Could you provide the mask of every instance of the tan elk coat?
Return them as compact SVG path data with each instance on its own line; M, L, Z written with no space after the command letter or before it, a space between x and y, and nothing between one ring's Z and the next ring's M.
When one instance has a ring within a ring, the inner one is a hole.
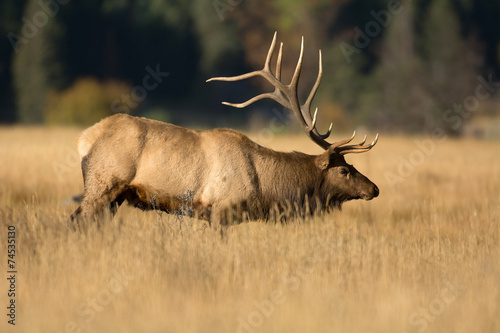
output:
M297 86L302 60L302 51L292 82L285 86L280 80L280 74L273 75L269 65L276 39L275 34L264 69L232 78L215 78L211 80L233 81L261 75L276 87L275 92L260 95L243 104L226 104L242 107L264 98L270 98L291 109L308 136L326 151L319 155L310 155L298 152L287 153L279 152L260 146L241 133L234 130L222 128L202 131L188 129L158 121L121 114L111 116L85 130L77 140L77 149L81 159L84 182L84 196L81 204L72 216L73 220L99 216L107 207L114 213L120 204L126 200L131 205L144 209L160 209L171 213L181 205L180 196L187 191L193 191L193 208L197 215L217 225L240 221L245 218L268 218L287 210L292 210L299 214L312 213L333 207L339 208L344 201L355 199L369 200L379 195L378 187L345 161L344 154L368 151L376 144L377 138L370 144L346 145L355 137L331 144L325 141L331 131L322 136L315 129L317 110L312 118L309 108L321 78L321 66L315 86L304 105L298 104ZM282 44L278 56L277 73L280 73Z

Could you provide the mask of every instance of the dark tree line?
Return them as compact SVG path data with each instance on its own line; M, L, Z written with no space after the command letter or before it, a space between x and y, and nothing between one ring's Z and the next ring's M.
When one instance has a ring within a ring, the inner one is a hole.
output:
M45 123L86 123L117 111L125 111L182 123L189 122L207 126L245 123L250 113L220 106L221 101L242 101L267 88L260 81L208 84L204 81L211 76L232 75L262 67L274 30L284 45L284 78L294 68L300 47L300 36L304 36L306 44L301 90L306 95L317 74L318 48L322 48L325 73L317 99L322 119L368 124L389 130L426 131L439 126L452 133L460 133L454 118L464 114L456 110L456 105L475 111L485 109L484 99L476 109L467 98L474 92L481 79L500 78L500 0L450 0L398 1L348 0L342 1L320 0L307 1L289 0L258 1L228 0L158 1L136 0L119 1L89 0L80 2L65 0L5 0L0 3L0 31L3 37L0 43L0 122ZM167 73L158 81L151 81L152 71ZM274 104L262 102L254 107L265 110Z

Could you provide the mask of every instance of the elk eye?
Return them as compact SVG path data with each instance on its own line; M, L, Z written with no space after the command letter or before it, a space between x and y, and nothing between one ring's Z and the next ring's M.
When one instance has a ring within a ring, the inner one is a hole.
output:
M348 168L344 167L342 167L339 169L339 173L342 175L344 175L344 176L349 174L349 172Z

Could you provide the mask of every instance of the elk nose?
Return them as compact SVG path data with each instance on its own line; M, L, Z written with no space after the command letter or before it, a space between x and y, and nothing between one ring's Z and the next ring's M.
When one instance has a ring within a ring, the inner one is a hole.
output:
M379 194L379 188L375 185L374 184L373 195L375 197L377 197Z

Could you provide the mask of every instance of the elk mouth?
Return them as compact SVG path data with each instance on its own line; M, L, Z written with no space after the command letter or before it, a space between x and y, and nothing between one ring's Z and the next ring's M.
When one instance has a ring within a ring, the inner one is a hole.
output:
M367 194L362 194L355 199L362 199L367 201L372 200L375 196Z
M372 189L371 193L364 192L360 193L360 195L355 199L362 199L367 201L371 200L379 195L380 192L377 186L375 184L374 187Z

